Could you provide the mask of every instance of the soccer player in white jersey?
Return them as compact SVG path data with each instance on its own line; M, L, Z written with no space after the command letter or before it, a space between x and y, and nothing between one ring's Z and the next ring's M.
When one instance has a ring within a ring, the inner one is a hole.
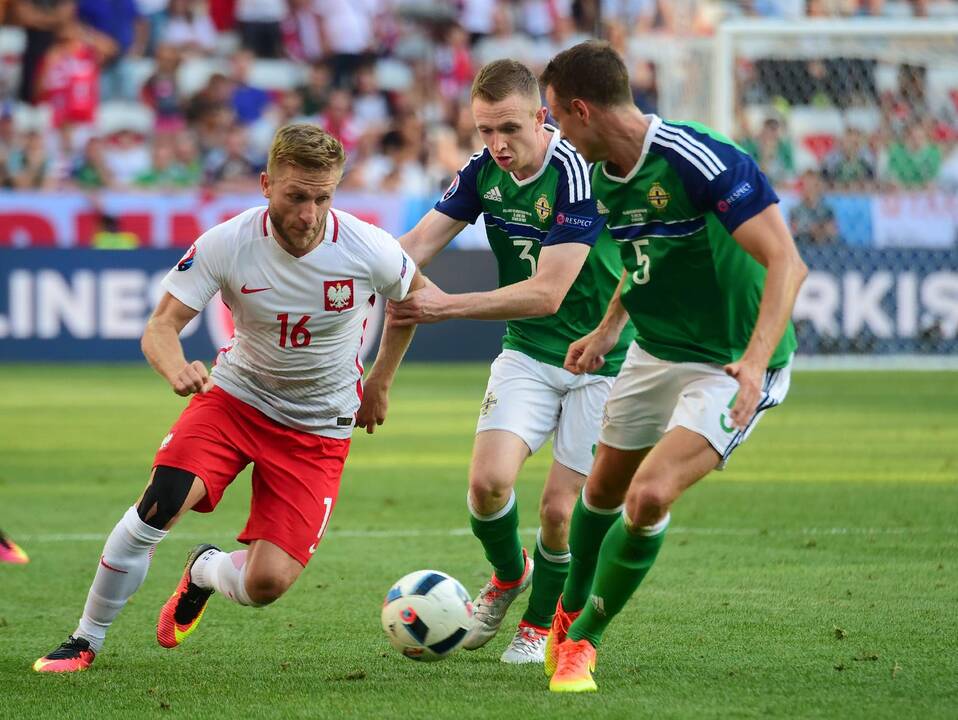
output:
M194 397L159 445L148 487L117 524L106 541L78 628L60 647L34 663L37 672L69 672L87 669L102 646L108 627L145 578L155 546L186 511L212 512L232 479L253 462L251 513L238 539L250 548L227 553L207 543L192 549L178 587L159 613L156 638L163 647L175 647L194 631L214 590L240 605L261 606L275 601L293 584L320 543L334 507L353 427L383 422L382 388L388 387L412 335L407 328L392 331L368 380L377 388L377 409L362 406L362 367L358 356L368 311L377 292L396 301L424 283L415 266L391 235L330 206L346 160L341 143L316 126L295 123L277 131L260 184L269 206L253 208L203 234L163 280L164 291L141 339L144 355L178 395ZM232 312L236 332L229 346L220 351L211 374L199 360L187 361L177 335L219 291Z
M476 598L474 620L463 646L474 651L489 642L497 632L511 603L531 583L528 605L501 661L512 664L543 662L546 636L571 560L567 545L569 519L591 464L604 402L631 336L624 332L621 344L607 353L607 365L600 373L576 375L562 368L569 344L599 325L604 310L594 298L612 295L623 264L591 194L586 162L548 123L535 76L527 67L513 60L496 60L479 69L472 88L472 112L486 149L470 158L440 201L400 242L418 263L425 264L481 213L499 269L499 288L486 292L451 295L430 284L390 309L395 322L433 322L451 317L507 320L502 352L494 362L480 411L469 476L468 502L472 528L494 572ZM531 552L524 552L518 530L519 516L513 489L522 464L554 435L553 460L540 500L541 529Z

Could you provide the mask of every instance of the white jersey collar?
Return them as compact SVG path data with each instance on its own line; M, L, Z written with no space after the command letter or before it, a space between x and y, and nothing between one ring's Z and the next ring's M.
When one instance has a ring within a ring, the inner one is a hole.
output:
M606 160L601 163L602 171L606 178L615 182L622 183L627 183L631 181L641 168L646 158L654 136L662 123L662 119L658 116L654 114L648 114L644 116L649 120L649 126L646 132L644 139L641 153L636 163L630 171L623 177L615 176L608 172Z

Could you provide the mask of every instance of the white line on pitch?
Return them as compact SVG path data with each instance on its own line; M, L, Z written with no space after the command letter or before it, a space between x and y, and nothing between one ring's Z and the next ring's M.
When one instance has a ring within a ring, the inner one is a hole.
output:
M676 526L669 529L670 534L721 536L795 536L816 535L820 536L863 535L884 535L937 534L951 535L958 534L958 528L902 527L847 527L779 529L684 527ZM332 530L327 533L330 538L399 538L467 536L473 534L470 528L454 528L450 529ZM32 534L18 535L16 539L25 542L81 542L104 541L109 532L99 533ZM214 535L218 536L222 533L182 533L172 532L171 538L190 541L206 540ZM537 528L519 529L522 535L535 535Z

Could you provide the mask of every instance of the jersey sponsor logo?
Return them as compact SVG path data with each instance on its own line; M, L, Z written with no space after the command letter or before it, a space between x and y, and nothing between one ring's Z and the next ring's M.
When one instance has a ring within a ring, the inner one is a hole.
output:
M492 188L483 195L483 198L492 201L498 202L502 202L502 195L497 185Z
M460 177L458 172L450 184L442 197L442 201L447 201L455 194L459 187L460 181Z
M536 201L534 207L540 221L545 222L552 213L552 209L547 196L543 193Z
M591 218L577 215L562 213L561 212L556 215L556 224L584 229L588 229L595 221Z
M599 214L608 214L609 210L602 202L602 201L597 199L597 210Z
M346 280L324 281L324 285L323 289L325 310L340 312L353 307L353 279Z
M272 289L271 287L253 288L248 288L245 282L241 289L241 294L251 294L260 292Z
M651 187L647 195L648 200L653 207L658 210L664 210L670 201L670 194L658 182L654 182Z
M187 252L180 260L177 264L177 270L182 272L187 270L192 267L197 250L195 243L192 244Z
M170 432L164 437L159 446L159 450L163 450L169 445L172 440L174 436L174 432Z
M743 181L725 198L721 200L717 203L717 209L721 212L727 212L732 205L750 195L754 190L753 186L747 181Z

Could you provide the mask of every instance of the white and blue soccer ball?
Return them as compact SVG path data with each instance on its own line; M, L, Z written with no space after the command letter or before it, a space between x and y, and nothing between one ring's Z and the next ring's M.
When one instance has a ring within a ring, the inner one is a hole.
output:
M382 627L391 645L406 657L420 661L435 661L445 658L461 646L472 620L473 609L470 597L462 585L448 574L433 570L420 570L406 575L393 584L386 596L381 613Z

